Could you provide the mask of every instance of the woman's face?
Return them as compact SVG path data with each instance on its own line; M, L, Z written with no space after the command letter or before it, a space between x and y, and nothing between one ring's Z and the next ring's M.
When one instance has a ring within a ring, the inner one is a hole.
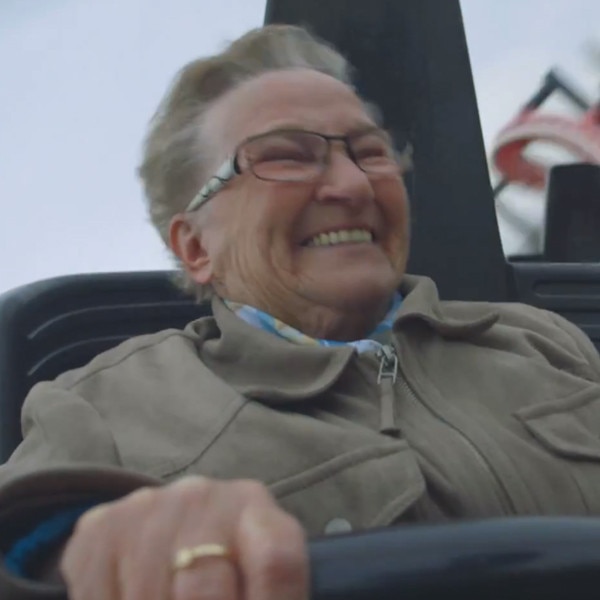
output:
M335 311L373 310L387 303L405 271L409 241L409 217L406 191L400 174L371 178L349 158L343 144L334 141L328 166L317 180L309 182L278 182L259 180L250 171L236 177L221 191L191 216L196 245L190 255L194 260L183 260L191 276L199 283L211 283L220 296L260 308L294 325L302 311L320 307ZM215 142L214 170L247 137L277 129L286 128L303 129L330 135L346 135L374 124L360 100L350 88L333 78L315 71L300 69L266 73L242 84L222 98L211 108L206 120L205 134ZM364 229L372 234L373 240L314 246L315 235Z

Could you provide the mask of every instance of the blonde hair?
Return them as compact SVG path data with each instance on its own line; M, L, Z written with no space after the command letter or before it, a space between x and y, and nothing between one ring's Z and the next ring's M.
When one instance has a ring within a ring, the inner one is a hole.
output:
M150 219L169 249L169 224L174 215L184 210L207 176L204 167L210 158L210 145L203 140L202 119L211 105L224 94L244 81L269 71L292 68L310 68L327 74L347 84L351 85L351 67L341 54L300 27L285 25L269 25L251 31L229 45L222 53L188 63L179 73L151 119L143 151L143 161L138 171L143 183ZM182 272L177 283L187 291L196 293L199 300L210 296L210 290L199 287Z

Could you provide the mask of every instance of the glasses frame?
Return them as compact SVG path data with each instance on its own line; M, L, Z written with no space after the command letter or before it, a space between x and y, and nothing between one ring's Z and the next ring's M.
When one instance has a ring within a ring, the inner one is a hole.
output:
M389 139L391 148L394 149L393 139L387 131L376 126L346 135L328 135L304 129L277 129L246 138L236 148L233 154L224 161L216 172L201 188L188 205L184 212L192 212L198 209L207 202L226 186L235 177L242 174L238 159L239 150L249 142L275 134L296 133L310 134L324 139L327 143L327 157L331 157L331 143L335 141L343 142L348 156L360 170L370 175L374 174L362 168L352 150L351 140L374 132L379 132ZM283 180L266 178L258 176L250 165L249 169L252 174L259 179L267 181L287 181ZM403 151L397 154L411 153L411 146L408 142ZM398 174L402 171L400 161L398 161ZM327 160L322 164L323 170L327 167Z

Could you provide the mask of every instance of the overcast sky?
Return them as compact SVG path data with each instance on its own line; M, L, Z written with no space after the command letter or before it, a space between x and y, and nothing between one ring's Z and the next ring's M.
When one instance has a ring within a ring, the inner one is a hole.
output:
M216 51L227 41L262 23L265 0L0 0L0 276L0 292L31 281L62 274L95 271L158 269L170 267L166 254L146 219L141 192L134 171L139 161L140 143L148 120L172 76L186 61ZM600 39L600 1L589 0L462 0L462 4L485 137L487 144L533 90L550 65L561 65L590 97L598 90L600 73L587 62L581 47L586 39ZM533 221L541 217L541 199L510 189L504 197L508 208ZM517 251L523 244L521 237L505 223L502 231L508 250Z

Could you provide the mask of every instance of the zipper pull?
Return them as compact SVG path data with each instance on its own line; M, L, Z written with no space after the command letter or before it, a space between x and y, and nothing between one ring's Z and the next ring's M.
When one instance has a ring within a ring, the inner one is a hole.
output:
M383 345L376 355L380 360L379 370L377 379L377 383L380 385L383 379L391 379L392 384L396 382L398 371L398 358L394 347L390 345Z
M377 382L380 387L380 421L379 432L394 437L398 437L400 430L396 423L395 408L395 401L394 384L396 381L398 373L398 358L394 348L389 345L383 345L376 355L380 360Z

